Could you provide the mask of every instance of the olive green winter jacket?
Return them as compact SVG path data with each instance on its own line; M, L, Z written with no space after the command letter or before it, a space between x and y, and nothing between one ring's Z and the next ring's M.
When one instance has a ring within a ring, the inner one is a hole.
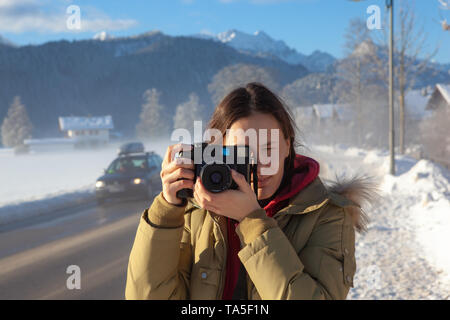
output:
M247 272L248 299L345 299L353 282L356 269L355 256L355 229L360 221L357 215L361 215L359 202L342 195L353 193L339 185L333 189L325 187L320 178L316 178L313 182L292 198L287 206L275 214L273 218L267 216L262 208L252 212L240 222L236 229L241 242L241 248L238 255ZM185 207L168 204L160 192L149 208L142 214L129 260L125 295L126 299L221 299L224 285L227 248L226 218L199 208L192 198ZM333 191L340 190L340 194Z

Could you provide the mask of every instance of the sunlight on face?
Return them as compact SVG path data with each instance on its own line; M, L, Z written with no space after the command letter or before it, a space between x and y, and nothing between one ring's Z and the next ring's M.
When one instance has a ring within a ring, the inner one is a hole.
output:
M242 140L250 144L250 148L256 153L258 161L258 199L266 199L272 196L280 185L283 176L284 168L284 162L289 153L290 144L289 139L285 139L279 123L272 115L261 113L254 113L248 117L239 119L229 128L234 134L227 134L225 138L225 145L231 145L242 144ZM256 130L257 141L255 150L252 142L249 142L248 136L238 136L249 129ZM268 170L273 167L277 170ZM274 133L277 130L278 135Z

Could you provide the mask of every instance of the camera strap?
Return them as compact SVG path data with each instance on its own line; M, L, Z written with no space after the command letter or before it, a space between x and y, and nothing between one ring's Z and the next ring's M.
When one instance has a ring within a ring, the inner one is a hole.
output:
M253 185L254 191L256 195L257 198L258 196L258 185L257 170L257 166L256 164L252 164L251 166L251 170L253 177Z

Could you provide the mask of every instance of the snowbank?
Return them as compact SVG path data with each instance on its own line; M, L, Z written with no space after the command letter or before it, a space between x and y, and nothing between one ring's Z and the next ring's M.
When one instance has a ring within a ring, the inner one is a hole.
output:
M395 177L387 175L382 186L383 190L387 193L396 194L402 194L405 201L402 202L403 210L409 210L411 221L414 225L416 232L417 239L423 246L429 260L435 265L442 269L443 273L444 281L450 281L450 258L448 247L450 243L450 174L448 170L428 160L421 160L410 166L412 162L406 161L398 161L401 169L410 168L402 174Z
M0 226L42 215L81 205L94 203L95 197L94 189L90 187L71 192L64 192L60 194L54 194L45 198L38 200L25 201L0 207Z
M370 219L367 233L356 235L356 251L357 271L354 281L355 287L350 290L348 299L450 299L450 256L447 251L450 240L450 171L428 160L419 161L407 156L396 156L396 176L389 175L389 155L387 151L350 148L341 145L336 147L324 146L314 146L311 155L321 163L321 176L327 179L332 179L336 176L367 173L379 179L382 196L381 201L367 211Z

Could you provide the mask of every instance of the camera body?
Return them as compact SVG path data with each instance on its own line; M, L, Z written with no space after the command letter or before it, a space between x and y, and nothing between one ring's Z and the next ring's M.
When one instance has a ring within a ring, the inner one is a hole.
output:
M191 150L178 152L176 157L181 158L186 158L191 159L194 163L194 182L198 176L201 178L203 184L208 191L215 193L221 192L230 189L238 189L236 182L232 179L231 172L232 168L244 176L247 182L251 182L253 176L253 184L255 193L257 194L257 165L253 157L250 153L250 148L246 145L240 145L226 146L210 144L204 142L191 145ZM186 198L193 197L193 191L190 189L182 189L177 192L177 198Z

